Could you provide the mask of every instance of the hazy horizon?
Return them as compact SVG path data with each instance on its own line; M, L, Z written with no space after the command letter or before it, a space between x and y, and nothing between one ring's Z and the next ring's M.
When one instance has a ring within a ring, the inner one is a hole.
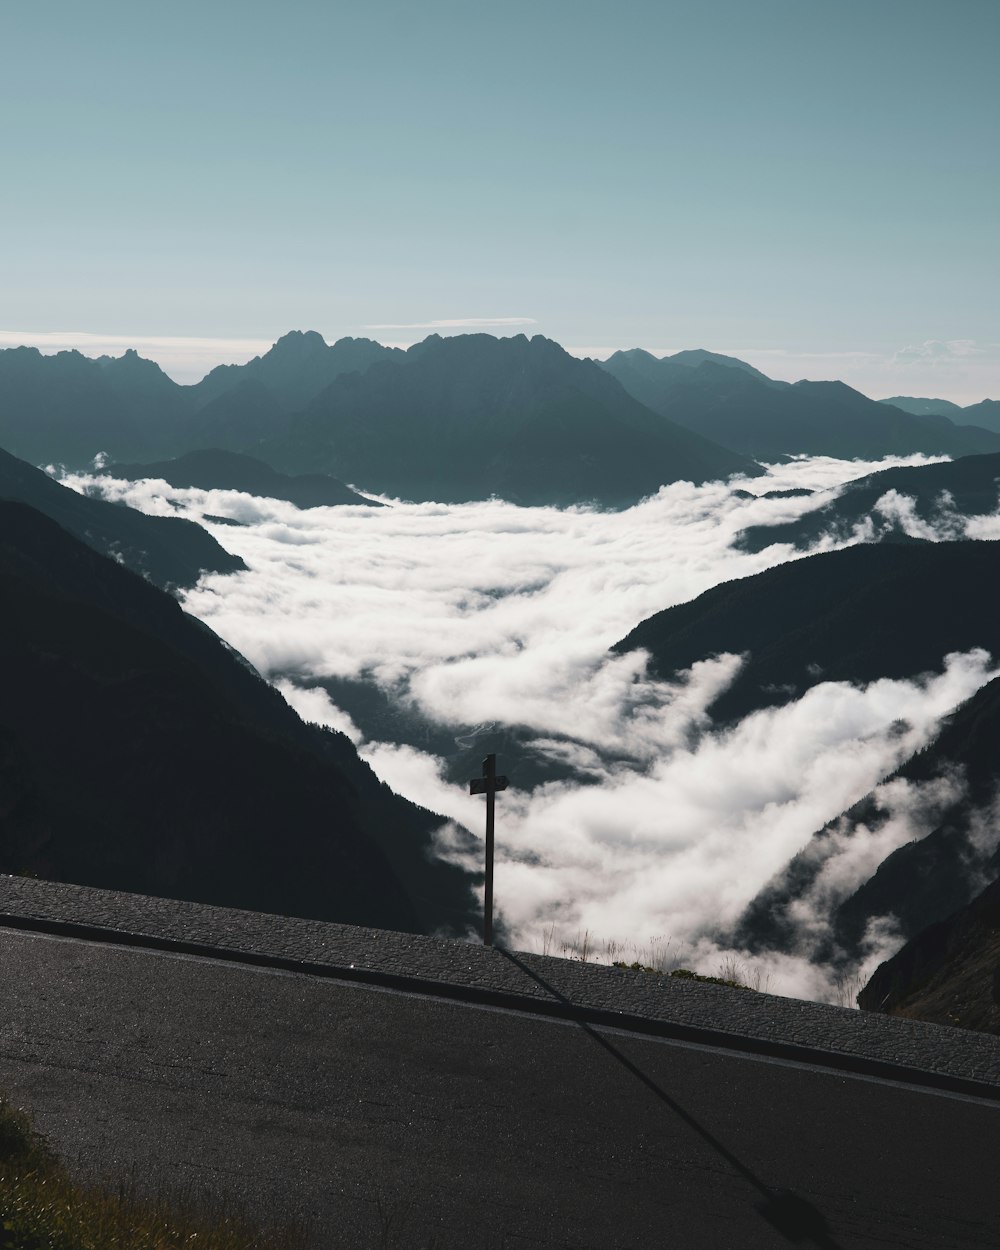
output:
M974 1L886 0L809 6L794 0L710 0L700 5L632 0L614 10L589 0L510 1L502 6L380 0L365 6L290 0L279 12L261 0L182 1L148 13L123 0L54 0L5 12L0 68L9 125L5 140L0 325L9 334L115 336L173 353L167 369L187 378L295 326L409 342L430 328L528 326L585 356L637 345L660 353L696 345L740 356L777 379L838 378L877 398L901 393L969 403L1000 395L1000 338L995 293L999 258L995 49L1000 39L1000 6Z
M570 356L605 360L615 352L638 347L660 358L697 347L743 360L773 379L787 382L839 380L875 400L903 395L952 401L962 407L1000 396L1000 380L993 392L959 391L944 382L941 374L919 372L886 360L879 363L885 378L864 382L875 366L856 363L865 353L795 354L774 349L762 350L697 343L668 347L651 346L641 343L589 346L560 343ZM178 336L133 336L75 331L30 333L0 329L0 350L21 346L36 347L44 356L74 350L87 357L120 356L130 349L157 363L168 376L181 385L195 384L220 364L242 364L267 352L289 330L312 330L316 327L296 326L268 338L227 339ZM334 334L318 331L329 345L343 337L370 338L384 346L406 349L432 334L447 336L484 332L500 338L523 333L529 337L545 333L529 318L511 318L500 320L472 319L432 322L413 327L377 325L359 326ZM426 331L418 337L390 337L377 331L410 328Z

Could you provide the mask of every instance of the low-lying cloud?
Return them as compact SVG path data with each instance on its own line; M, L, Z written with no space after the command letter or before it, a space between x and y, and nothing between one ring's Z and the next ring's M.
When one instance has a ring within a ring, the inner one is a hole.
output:
M716 972L719 932L815 832L872 789L933 736L941 718L995 674L985 652L943 657L940 672L912 681L877 681L862 689L839 683L820 683L793 704L758 712L724 732L713 726L707 709L739 670L741 656L709 657L669 683L650 678L644 654L608 655L608 648L647 616L719 584L803 555L785 544L750 554L731 542L747 526L788 522L826 503L844 482L890 464L801 457L771 468L767 479L700 486L677 482L623 513L517 507L500 501L297 510L290 504L223 491L177 490L161 482L68 479L153 513L228 517L242 527L207 525L224 545L247 560L249 572L206 577L185 598L185 605L270 676L305 717L343 729L392 788L478 833L483 802L444 780L443 761L400 743L371 741L314 683L333 676L370 681L458 738L486 721L517 727L538 754L559 755L591 775L592 785L554 782L527 793L508 789L499 800L497 902L514 944L538 948L545 929L639 942L669 934L701 969ZM921 804L899 789L885 792L900 814L876 830L833 840L813 898L802 900L803 951L771 959L772 989L831 997L830 977L809 965L806 939L834 893L919 829ZM816 494L770 500L740 495L803 485ZM446 823L438 841L445 856L461 855ZM891 922L875 943L881 953L891 946ZM813 550L846 545L831 536Z

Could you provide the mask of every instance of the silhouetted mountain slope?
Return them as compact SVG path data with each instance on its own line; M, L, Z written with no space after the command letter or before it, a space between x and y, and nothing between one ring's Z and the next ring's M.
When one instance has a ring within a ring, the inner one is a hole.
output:
M644 647L651 655L650 669L665 680L702 658L721 653L749 654L733 685L716 700L711 715L720 720L735 720L760 707L784 703L821 681L865 683L882 678L904 678L940 668L945 653L983 647L1000 659L1000 542L963 542L860 545L787 563L747 578L720 584L689 602L667 609L644 621L613 648L617 653Z
M707 362L740 370L771 386L781 387L788 384L770 379L760 370L737 358L699 348L679 351L667 357L658 359L640 349L630 352L616 353L615 356L633 356L640 354L656 364L662 370L665 363L672 367L683 366L691 369Z
M880 965L858 996L858 1005L863 1009L932 1022L1000 1034L1000 878L957 912L917 933L894 957Z
M690 393L698 397L705 388L720 387L725 392L729 386L739 387L739 381L718 372L722 368L740 372L771 388L780 388L788 384L775 382L743 361L701 349L680 352L660 359L642 349L629 349L616 352L600 365L620 382L625 390L654 411L666 416L677 403L678 399ZM708 364L708 368L703 370L699 366Z
M628 395L594 362L576 359L548 339L467 335L443 339L435 335L407 351L402 359L373 364L365 374L342 375L293 421L288 439L261 449L259 454L278 466L294 470L315 466L368 489L419 500L466 501L497 495L525 504L567 504L594 500L608 506L626 506L669 482L685 479L700 482L757 470L749 461L662 420Z
M759 460L775 460L786 454L820 454L848 458L917 453L959 455L1000 450L1000 435L965 425L957 426L940 416L916 416L872 400L840 382L798 382L793 385L776 383L749 370L722 365L709 358L693 368L671 366L671 356L657 362L646 353L618 353L602 366L614 374L633 395L658 413L722 445Z
M891 508L886 514L876 512L875 505L891 492L914 500L914 516L950 533L955 529L954 514L979 515L992 513L997 507L1000 490L1000 453L966 456L954 461L913 467L900 467L883 470L848 482L832 502L792 522L748 528L739 536L738 545L748 551L760 551L775 543L788 543L804 551L825 535L847 540L859 525L867 537L876 538L901 531L899 514Z
M110 476L132 480L147 478L161 479L178 488L191 487L239 491L256 496L289 501L301 508L354 504L381 506L354 492L336 479L324 474L284 476L254 457L217 449L202 450L194 451L172 460L142 464L107 464L100 471Z
M5 693L0 712L0 870L154 894L369 925L429 931L444 925L460 931L474 918L466 879L460 871L428 858L429 833L440 821L382 787L344 736L303 724L280 696L208 629L183 613L175 601L119 565L92 552L39 513L21 504L0 506L0 575L5 611L0 616L0 653L4 658Z
M188 450L222 448L239 452L281 435L288 429L288 415L283 406L259 378L232 378L232 388L212 397L204 405L185 417L168 451L184 453Z
M1000 400L986 399L976 404L965 407L961 411L961 417L955 417L956 420L996 432L1000 431Z
M920 416L943 416L960 423L962 410L961 406L950 401L939 399L902 396L895 396L877 401L883 404L892 406L910 414Z
M0 443L14 454L33 463L60 462L79 468L91 462L97 453L105 450L120 456L137 456L158 448L154 413L146 414L152 404L161 411L167 402L160 384L150 385L149 376L136 370L131 360L121 370L116 363L99 362L74 351L44 356L35 349L25 347L0 351ZM140 398L134 402L129 383L137 382ZM168 388L181 389L163 376Z
M177 385L154 363L129 350L121 357L88 358L73 350L45 356L33 348L0 349L0 445L33 463L59 462L78 469L87 466L100 451L120 460L157 459L198 448L220 446L239 451L283 434L289 413L303 406L341 373L366 369L370 363L402 354L368 340L346 338L328 347L317 332L293 332L280 339L269 352L243 365L220 366L194 387Z
M373 363L403 356L401 350L384 346L368 339L342 338L329 346L317 331L292 331L279 338L268 352L242 365L221 365L211 371L202 381L190 389L197 408L250 381L266 388L282 412L289 413L302 409L341 374L366 371Z
M916 415L945 417L959 426L969 425L1000 433L1000 401L988 399L964 407L946 400L915 397L892 397L878 402L896 407L902 410Z
M254 452L259 445L286 437L290 414L304 407L343 373L365 372L372 363L401 356L401 352L366 339L344 338L329 346L316 331L293 331L281 337L268 352L242 365L222 365L211 371L201 382L188 389L191 413L179 431L173 450L223 448L233 451Z
M171 420L181 411L184 397L189 388L177 384L153 361L141 357L135 349L128 349L119 357L104 356L96 358L95 363L102 369L104 378L113 393L123 398L132 409L141 414L144 425L153 425L164 419Z
M893 774L892 780L920 784L951 776L960 783L957 794L939 812L932 832L893 851L863 883L832 909L829 934L810 953L825 961L863 951L869 926L887 919L906 940L965 906L986 881L1000 877L1000 856L995 802L1000 784L1000 757L995 746L1000 739L1000 677L987 684L947 719L937 739ZM812 837L804 850L751 902L733 936L735 940L752 949L788 949L796 946L796 924L790 918L798 900L806 894L824 865L832 837L858 825L877 833L892 816L874 796L868 796Z
M649 649L653 673L667 679L704 656L725 652L749 654L739 674L710 710L716 721L735 720L759 708L796 698L821 681L871 682L880 678L909 678L940 669L946 653L982 647L1000 659L1000 542L960 542L862 545L817 555L720 586L644 622L614 649ZM1000 862L989 839L976 834L978 813L989 812L1000 781L1000 680L995 680L951 716L933 745L907 762L895 777L921 786L945 775L962 778L957 797L946 797L929 836L893 851L857 888L823 901L829 928L810 929L805 950L801 917L817 904L805 902L847 829L880 830L893 815L880 798L868 796L819 832L754 899L727 940L755 951L774 949L808 955L824 963L862 954L870 925L889 915L907 937L967 903L982 873L1000 875Z
M0 499L15 500L31 505L99 552L113 558L162 587L195 585L202 571L232 572L247 568L242 559L225 551L209 533L190 520L147 516L129 508L79 494L55 482L42 471L0 450Z

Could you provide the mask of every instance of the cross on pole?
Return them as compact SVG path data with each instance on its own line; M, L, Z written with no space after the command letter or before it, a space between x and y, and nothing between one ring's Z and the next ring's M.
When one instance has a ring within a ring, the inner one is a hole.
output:
M469 783L471 795L485 794L487 799L486 818L486 851L483 942L487 946L492 946L493 908L494 821L496 792L506 788L508 784L507 776L496 776L496 755L491 753L483 761L481 778L472 778Z

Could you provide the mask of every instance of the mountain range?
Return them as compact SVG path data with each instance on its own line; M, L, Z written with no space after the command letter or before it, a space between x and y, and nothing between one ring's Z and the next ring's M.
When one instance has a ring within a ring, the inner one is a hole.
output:
M878 401L915 415L945 417L956 423L974 425L994 431L1000 431L1000 400L987 399L971 405L961 406L946 400L926 398L898 396Z
M375 360L391 359L397 352L366 339L345 338L330 346L316 332L292 332L280 338L268 352L240 366L219 365L196 385L175 384L157 365L130 349L120 357L89 358L73 350L44 356L34 348L22 347L0 351L0 446L35 464L57 462L77 469L88 467L98 453L123 461L165 458L213 447L240 452L283 432L289 416L342 373L363 370Z
M46 357L29 347L0 351L0 446L33 463L86 468L98 453L133 467L161 463L193 451L215 449L251 455L279 471L297 474L324 472L365 490L424 500L458 501L497 495L522 503L626 505L670 482L686 479L697 482L756 472L755 461L800 453L866 458L919 452L953 456L1000 451L998 400L943 414L937 401L875 402L839 382L777 382L737 359L699 349L660 359L638 348L616 353L602 364L578 359L543 337L498 339L486 335L432 336L406 351L351 337L328 346L318 333L293 331L245 365L220 365L194 386L180 386L135 352L93 360L71 351Z
M1000 450L1000 433L952 421L945 416L912 413L868 398L840 381L786 383L773 381L743 362L708 352L683 353L660 359L647 352L637 349L613 354L603 365L631 394L659 414L726 447L753 458L773 462L788 454L828 455L843 458L878 458L892 454L924 453L957 456Z
M373 364L364 374L342 375L290 422L288 437L260 448L264 458L294 470L314 466L374 490L420 501L462 502L497 495L517 503L561 505L592 501L611 507L627 505L675 480L706 481L759 470L753 462L659 417L629 395L594 362L577 359L544 337L470 335L451 338L432 336L396 359Z

